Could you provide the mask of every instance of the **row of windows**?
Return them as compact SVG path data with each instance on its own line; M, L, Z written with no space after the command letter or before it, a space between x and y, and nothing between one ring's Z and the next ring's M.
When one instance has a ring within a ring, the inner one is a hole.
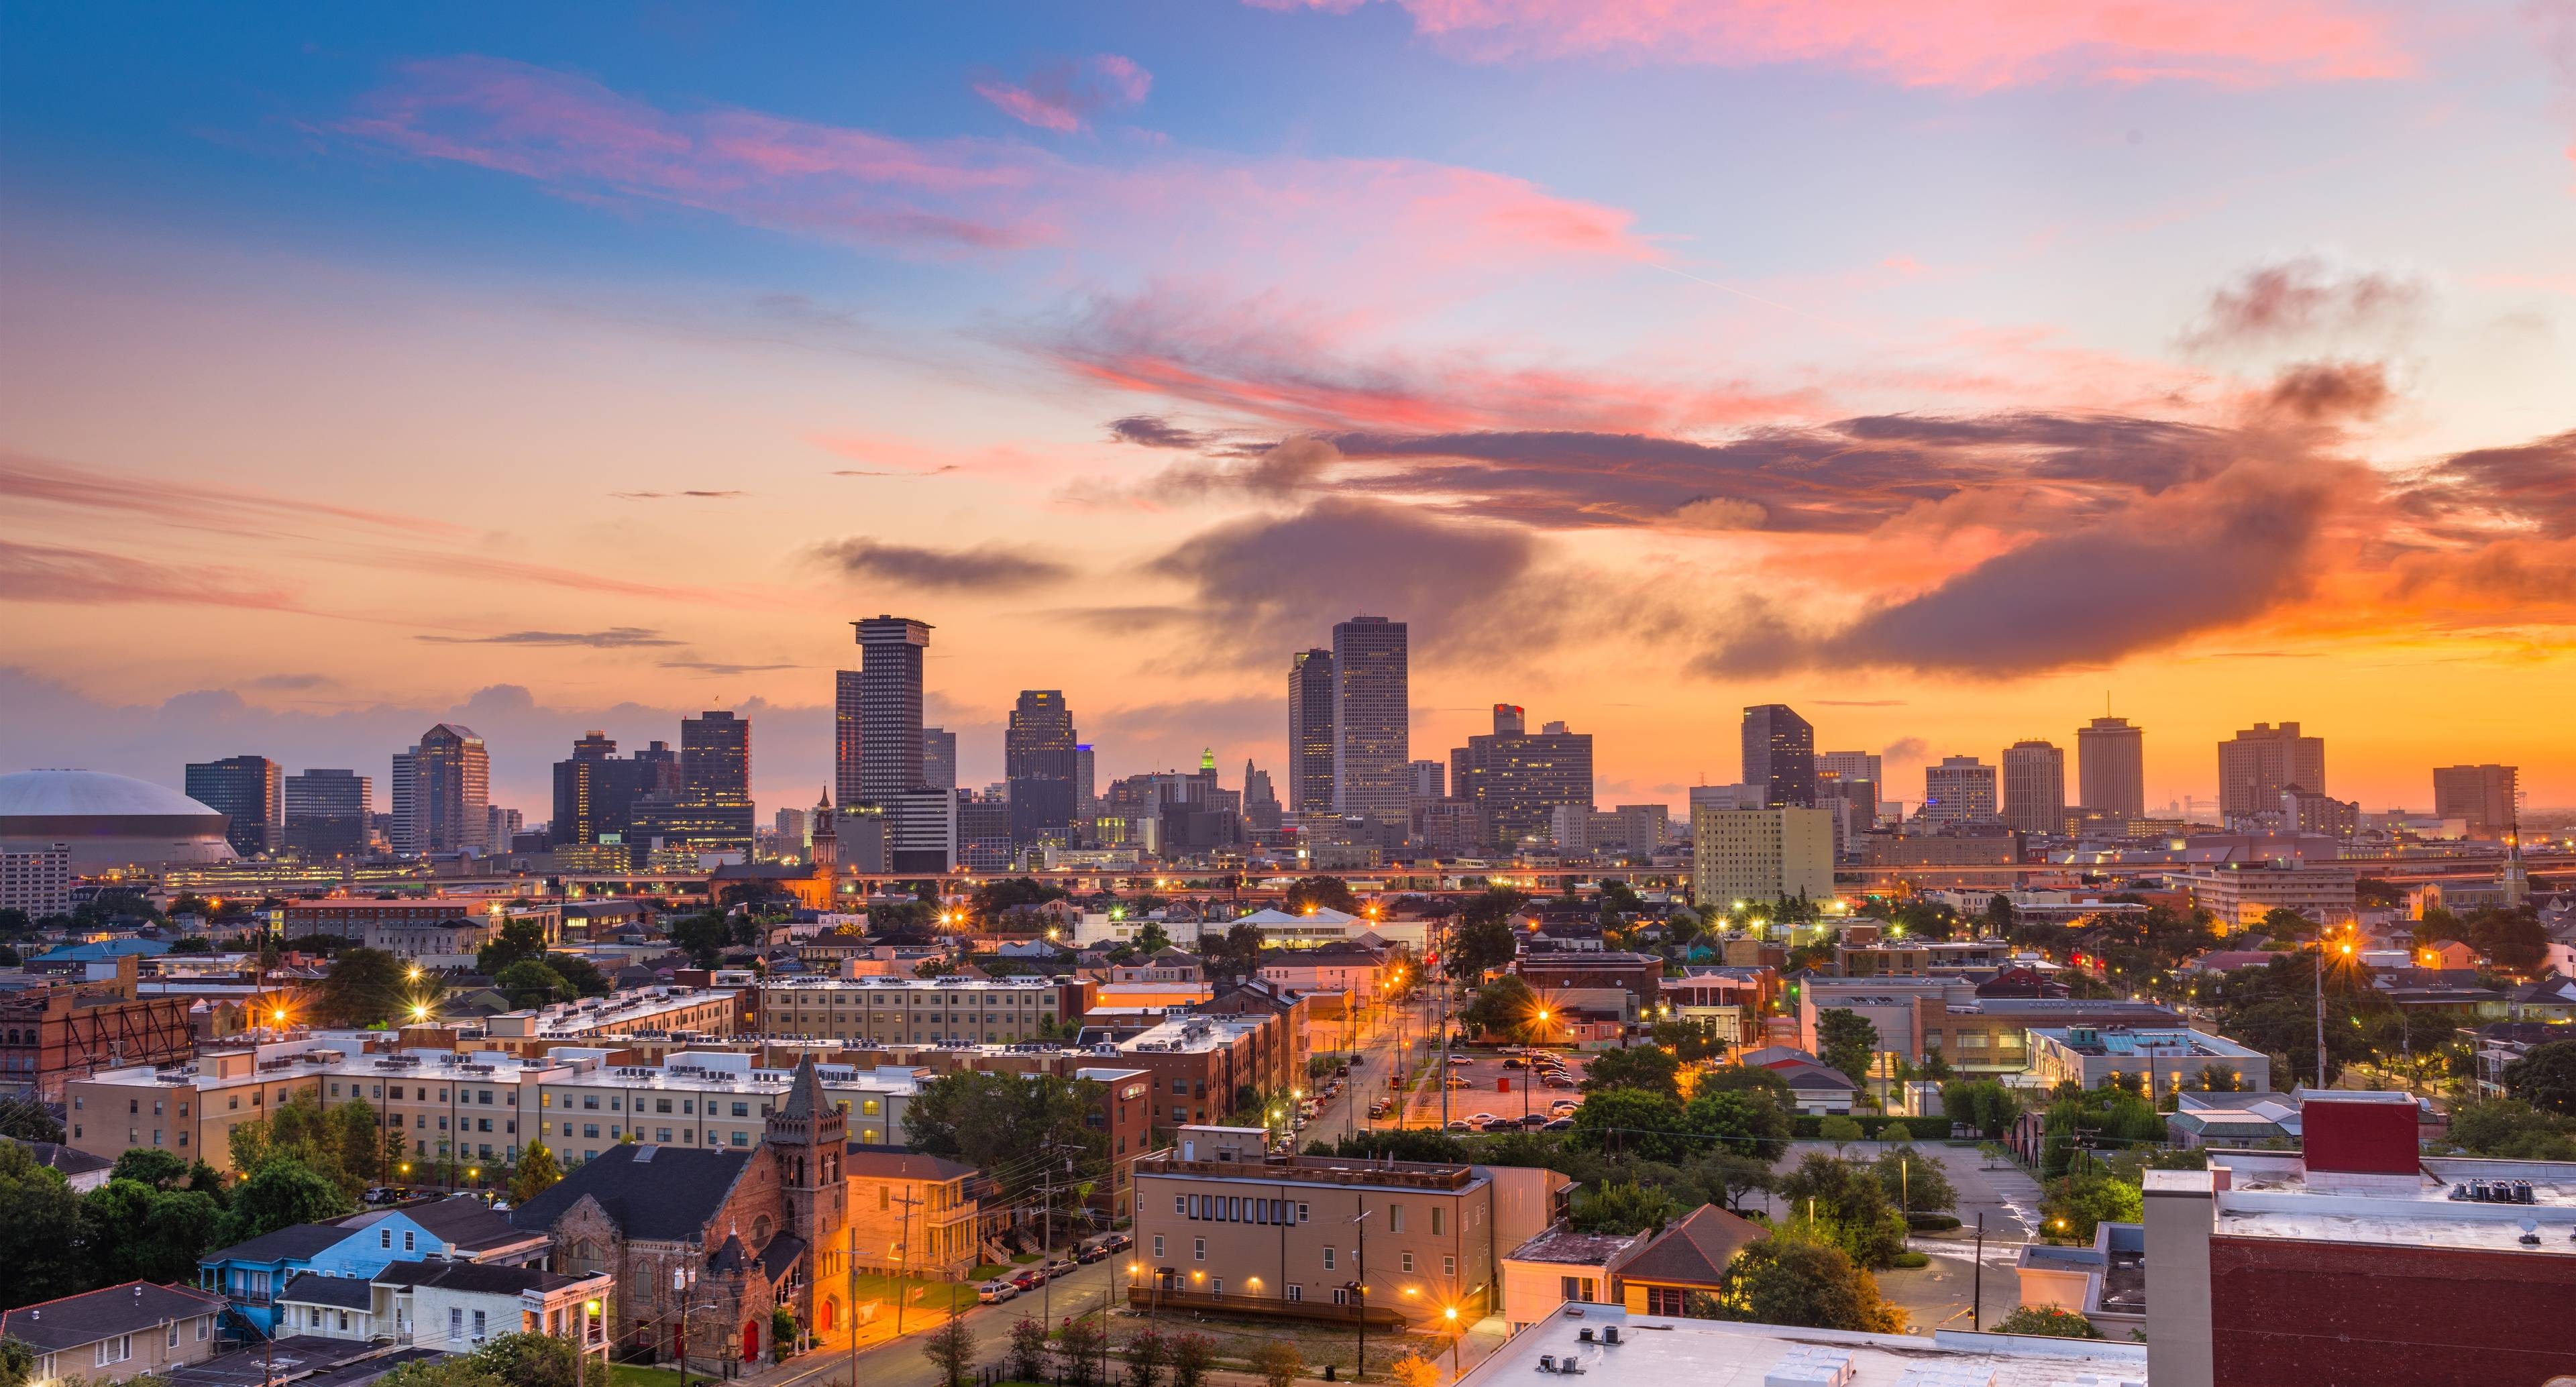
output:
M1175 1194L1175 1214L1195 1220L1251 1223L1263 1225L1282 1225L1307 1222L1311 1213L1309 1204L1282 1199Z

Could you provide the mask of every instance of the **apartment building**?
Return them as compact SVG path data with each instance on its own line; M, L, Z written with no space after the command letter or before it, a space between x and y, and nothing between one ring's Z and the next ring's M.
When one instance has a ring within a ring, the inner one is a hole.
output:
M1151 1089L1148 1120L1155 1128L1169 1128L1220 1120L1246 1095L1284 1094L1298 1076L1293 1064L1296 1048L1284 1020L1275 1011L1225 1015L1192 1014L1168 1019L1114 1046L1119 1063L1146 1072Z
M473 895L437 895L382 898L332 897L290 900L283 905L282 924L287 938L319 933L390 950L411 932L461 925L479 930L485 939L497 934L504 921L533 921L542 927L547 944L559 942L563 920L562 904Z
M499 1014L483 1022L484 1040L491 1048L537 1056L560 1044L585 1044L602 1037L683 1033L714 1036L732 1035L746 1026L747 989L659 986L624 990L600 997Z
M1573 1183L1547 1169L1267 1155L1261 1129L1186 1126L1173 1147L1136 1162L1136 1246L1128 1293L1131 1304L1298 1317L1360 1317L1382 1325L1445 1319L1449 1309L1471 1323L1499 1304L1501 1254L1521 1246L1556 1221Z
M239 1048L202 1051L194 1061L163 1066L139 1065L103 1071L65 1082L67 1144L80 1151L112 1160L135 1146L166 1150L188 1160L202 1159L221 1173L232 1170L230 1130L243 1122L264 1120L274 1107L299 1094L321 1099L327 1076L343 1074L351 1058L343 1049L315 1038L300 1038Z
M766 1034L880 1044L947 1042L1000 1043L1032 1041L1067 1034L1092 1003L1096 984L1081 979L944 977L940 978L775 978L759 984L761 1024Z
M1369 1006L1377 1004L1391 984L1394 965L1386 951L1343 940L1302 949L1266 951L1259 962L1258 976L1263 980L1298 993L1333 992L1345 994L1352 1005Z
M2269 1055L2222 1037L2188 1027L2077 1026L2029 1028L2031 1070L2046 1088L2069 1080L2085 1088L2101 1088L2121 1075L2159 1093L2197 1083L2204 1070L2226 1075L2243 1091L2267 1092L2271 1086Z
M2035 1027L2174 1027L2184 1023L2179 1013L2156 1003L2129 1000L2049 998L1979 998L1974 985L1958 977L1805 978L1797 994L1800 1047L1818 1051L1817 1019L1823 1011L1843 1008L1871 1022L1878 1035L1881 1052L1916 1065L1935 1052L1963 1076L2000 1078L2026 1072L2030 1066L2029 1032Z
M2176 882L2188 891L2192 907L2210 910L2219 919L2221 929L2260 922L2272 909L2286 909L2328 925L2354 920L2357 909L2357 869L2348 866L2283 862L2262 864L2227 863L2195 868L2180 875Z
M849 1186L848 1213L854 1267L860 1270L960 1281L981 1261L977 1228L981 1171L957 1161L901 1149L852 1143L845 1152L843 1172Z

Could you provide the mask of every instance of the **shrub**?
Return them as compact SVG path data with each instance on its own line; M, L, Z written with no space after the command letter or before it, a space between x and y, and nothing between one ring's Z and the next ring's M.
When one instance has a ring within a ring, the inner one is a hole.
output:
M2104 1339L2101 1331L2082 1315L2052 1306L2021 1306L1990 1326L1990 1331L1997 1333L2087 1339Z

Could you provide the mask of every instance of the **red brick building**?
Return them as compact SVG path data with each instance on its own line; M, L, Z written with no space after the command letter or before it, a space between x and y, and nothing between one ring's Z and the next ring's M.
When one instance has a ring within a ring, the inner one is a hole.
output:
M190 1025L190 998L138 995L137 960L130 955L117 959L114 979L44 984L0 998L0 1095L31 1096L47 1102L61 1102L67 1081L112 1068L179 1061L193 1054L196 1039Z

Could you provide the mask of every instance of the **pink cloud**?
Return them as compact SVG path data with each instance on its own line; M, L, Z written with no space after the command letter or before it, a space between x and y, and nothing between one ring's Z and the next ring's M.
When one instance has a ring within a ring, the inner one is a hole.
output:
M1101 54L1087 59L1051 65L1031 75L1024 85L989 79L973 83L973 89L1005 113L1027 125L1062 133L1075 133L1088 129L1089 117L1104 110L1140 105L1150 91L1152 75L1131 59L1116 54Z
M634 100L587 78L492 58L466 57L409 64L337 131L410 157L466 164L525 177L564 197L670 203L777 230L908 251L972 254L1055 247L1097 258L1134 257L1157 265L1273 276L1284 267L1327 273L1346 285L1415 286L1438 274L1496 275L1544 259L1632 261L1654 258L1624 210L1556 196L1522 179L1416 160L1282 157L1239 162L1153 148L1124 163L1082 163L1012 140L917 141L730 107L675 111ZM1142 94L1151 77L1125 60L1089 69L1114 92Z
M2215 0L1952 0L1402 0L1418 31L1472 61L1592 57L1739 67L1784 63L1821 63L1851 68L1906 85L1991 89L2040 82L2194 80L2234 84L2386 78L2411 72L2412 64L2380 16L2346 0L2283 0L2259 5ZM1349 11L1359 0L1250 0L1265 8Z

